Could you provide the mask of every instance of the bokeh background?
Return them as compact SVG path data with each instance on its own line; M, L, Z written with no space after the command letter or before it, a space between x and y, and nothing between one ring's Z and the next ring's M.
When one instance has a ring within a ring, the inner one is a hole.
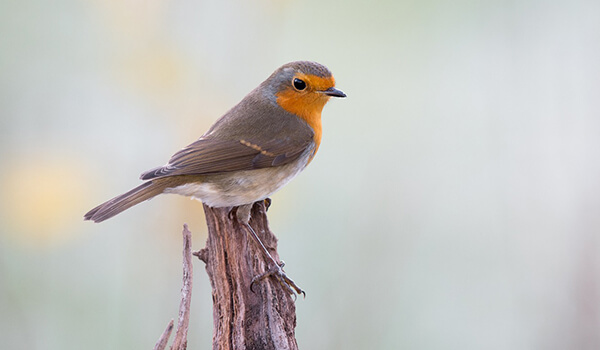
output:
M181 279L181 231L184 221L190 225L195 250L204 247L206 232L201 204L182 197L164 195L99 225L82 221L82 215L92 207L137 185L140 172L165 163L172 153L199 137L217 118L283 63L301 59L316 60L331 68L348 99L331 101L324 111L324 138L318 156L305 172L274 197L269 216L287 272L309 293L297 302L297 340L302 349L600 349L600 1L302 1L151 1L3 0L0 7L0 338L6 349L151 349L169 320L177 317ZM212 329L210 286L202 264L195 263L190 349L210 349Z

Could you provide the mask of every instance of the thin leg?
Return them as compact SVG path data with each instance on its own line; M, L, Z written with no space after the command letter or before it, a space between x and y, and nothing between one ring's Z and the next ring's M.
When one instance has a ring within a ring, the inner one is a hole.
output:
M282 268L284 265L284 263L279 264L271 255L249 223L244 223L245 226L251 234L251 235L261 248L265 254L272 263L272 267L263 273L253 278L250 287L252 291L254 284L255 283L267 277L272 276L276 278L285 289L287 289L290 294L302 294L305 298L306 293L291 279L286 275Z

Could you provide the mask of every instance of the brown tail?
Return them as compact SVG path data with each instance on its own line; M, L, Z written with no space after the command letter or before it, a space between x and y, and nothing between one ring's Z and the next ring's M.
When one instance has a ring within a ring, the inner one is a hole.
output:
M139 203L152 198L157 195L162 193L165 189L165 185L161 183L153 183L153 181L147 181L139 186L102 204L94 208L84 215L84 220L91 220L97 223L104 221Z

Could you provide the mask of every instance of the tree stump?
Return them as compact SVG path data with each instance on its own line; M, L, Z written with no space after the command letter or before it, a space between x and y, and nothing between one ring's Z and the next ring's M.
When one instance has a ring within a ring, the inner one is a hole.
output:
M207 246L198 253L198 257L206 263L206 268L212 287L214 329L213 334L213 350L229 349L240 350L296 350L295 329L296 324L295 305L292 296L273 278L266 278L255 283L252 291L250 287L252 278L264 272L270 267L265 254L251 237L244 225L239 223L234 215L229 215L229 208L212 208L204 205L204 209L208 228ZM250 224L274 258L280 262L277 252L277 239L269 229L266 214L267 206L263 200L255 203L252 208Z

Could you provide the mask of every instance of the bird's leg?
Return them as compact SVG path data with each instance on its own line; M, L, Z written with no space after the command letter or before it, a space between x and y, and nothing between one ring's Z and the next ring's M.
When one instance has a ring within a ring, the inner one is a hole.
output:
M266 271L252 279L250 287L252 290L255 283L270 276L275 277L284 288L291 294L301 294L305 297L305 292L290 278L285 273L283 270L284 262L278 263L272 256L262 242L254 230L249 224L250 215L250 211L252 207L252 204L238 207L236 215L239 222L243 224L250 233L250 235L260 247L265 255L272 263L272 267Z
M269 260L272 262L272 267L266 271L259 275L254 277L251 282L250 288L252 290L255 283L261 280L270 276L275 277L284 288L291 294L302 294L304 297L306 294L293 280L286 275L282 268L284 264L283 260L280 264L275 260L261 241L257 234L249 224L250 223L245 223L246 227Z

